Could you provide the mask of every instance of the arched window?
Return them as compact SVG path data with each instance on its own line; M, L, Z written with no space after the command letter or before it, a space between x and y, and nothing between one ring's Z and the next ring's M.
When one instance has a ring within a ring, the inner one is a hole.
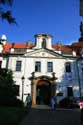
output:
M46 48L46 40L47 39L43 38L42 43L42 48Z

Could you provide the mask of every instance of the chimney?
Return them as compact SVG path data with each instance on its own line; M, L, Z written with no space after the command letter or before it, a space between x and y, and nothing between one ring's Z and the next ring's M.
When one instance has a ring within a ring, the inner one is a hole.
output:
M6 35L2 35L1 40L1 42L4 46L6 44L7 40L7 39Z

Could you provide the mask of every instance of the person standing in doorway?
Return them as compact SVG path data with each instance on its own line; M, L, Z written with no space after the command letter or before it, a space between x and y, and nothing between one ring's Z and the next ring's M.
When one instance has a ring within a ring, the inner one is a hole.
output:
M37 91L37 104L40 104L41 102L40 90L39 88Z

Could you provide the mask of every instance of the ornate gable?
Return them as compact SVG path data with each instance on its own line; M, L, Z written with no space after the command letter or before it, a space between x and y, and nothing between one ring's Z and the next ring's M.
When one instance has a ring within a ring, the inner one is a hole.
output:
M51 50L42 48L40 49L34 50L30 52L28 52L25 54L23 55L27 57L27 56L30 57L46 57L47 58L52 57L56 58L54 57L61 57L63 56Z

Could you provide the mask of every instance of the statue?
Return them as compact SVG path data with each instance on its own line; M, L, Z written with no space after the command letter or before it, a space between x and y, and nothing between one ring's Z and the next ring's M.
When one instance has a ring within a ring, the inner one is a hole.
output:
M45 50L46 46L46 39L44 37L42 43L42 48L44 48Z

